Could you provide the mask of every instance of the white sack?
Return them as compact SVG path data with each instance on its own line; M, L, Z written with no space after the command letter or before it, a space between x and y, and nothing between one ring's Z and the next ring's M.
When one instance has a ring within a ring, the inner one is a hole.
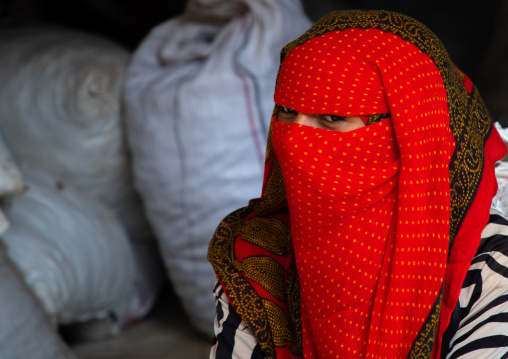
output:
M299 36L311 25L299 2L294 0L191 0L184 14L157 26L136 50L127 73L125 92L128 137L134 163L136 185L143 198L148 217L156 234L170 278L193 324L207 334L212 334L214 303L211 292L215 277L211 266L206 259L208 244L220 220L233 210L246 205L249 199L260 196L261 191L267 133L273 106L273 94L281 47Z
M23 180L20 172L13 160L9 150L5 146L2 140L0 138L0 199L3 198L18 195L24 191L24 185ZM8 229L8 222L0 208L0 235Z
M39 304L38 300L26 285L16 265L6 256L4 244L0 240L0 316L4 325L0 326L0 359L71 359L76 358L61 340ZM13 196L19 196L23 190L24 186L20 172L12 159L8 150L0 139L0 198L4 201ZM0 210L0 234L4 233L7 228L8 222Z
M153 235L143 212L141 202L134 189L120 106L120 94L130 54L123 48L104 38L62 28L36 28L5 30L0 34L0 126L4 139L18 162L37 167L49 174L64 186L69 185L97 199L113 211L126 229L133 246L137 264L137 276L139 303L134 316L140 317L150 310L163 274L157 264L159 259Z
M15 266L7 257L3 244L0 241L0 317L3 324L0 328L0 358L5 359L72 359L76 358L60 339L55 330L40 307L38 301L24 283Z
M498 184L498 190L492 202L492 208L496 209L508 216L508 158L504 158L496 163L495 172L496 177ZM504 143L508 146L508 128L503 128L499 122L495 122L494 125L498 131Z
M2 138L0 138L0 198L2 197L19 194L23 191L23 180L18 168L14 161L10 152L6 147ZM4 232L0 227L0 233Z
M69 181L77 188L109 203L115 205L126 197L128 184L122 177L128 174L126 163L127 153L121 140L122 132L119 117L118 92L122 82L125 68L129 55L127 51L103 39L61 29L29 29L22 31L5 31L0 38L0 75L2 82L0 89L0 124L4 138L16 159L43 169L64 181ZM111 171L120 166L120 171Z
M27 189L23 195L13 199L5 209L5 214L10 224L9 228L2 236L8 255L20 270L28 286L39 299L44 309L50 316L54 323L69 323L83 321L94 318L102 318L113 313L120 323L128 319L130 306L134 296L134 285L135 271L133 254L124 229L111 211L94 199L67 186L63 186L53 178L33 168L21 166Z

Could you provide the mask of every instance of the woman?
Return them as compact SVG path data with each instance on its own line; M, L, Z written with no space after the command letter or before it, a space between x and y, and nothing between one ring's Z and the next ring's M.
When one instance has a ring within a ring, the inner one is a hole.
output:
M507 222L493 214L489 226L489 207L497 189L493 165L507 152L474 85L450 60L442 44L427 27L404 15L383 11L345 11L328 14L283 50L274 98L276 103L269 136L262 197L223 219L210 245L209 258L219 278L215 293L218 300L217 342L211 357L322 358L389 358L458 356L473 352L501 358L507 351L508 341L496 322L504 318L503 276L489 269L490 258L481 253L504 253L505 237L491 235ZM496 320L477 319L486 313L475 311L486 303L492 304ZM482 280L490 282L491 288L482 289ZM471 331L471 323L481 328ZM490 239L481 243L482 234ZM489 347L490 353L478 348Z

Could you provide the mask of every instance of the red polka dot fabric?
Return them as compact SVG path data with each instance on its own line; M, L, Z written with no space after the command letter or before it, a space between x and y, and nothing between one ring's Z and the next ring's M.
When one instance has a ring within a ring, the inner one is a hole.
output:
M343 133L275 122L272 139L276 155L281 165L289 203L296 260L302 290L304 357L334 358L348 355L371 358L397 358L406 356L440 291L447 262L450 209L449 176L448 166L455 144L450 131L446 95L440 73L431 60L414 45L393 34L374 29L350 29L328 33L312 39L292 50L283 61L274 100L279 104L301 112L352 116L389 112L393 118L358 130Z
M273 145L282 168L291 216L293 241L302 294L301 301L309 326L303 325L304 357L309 358L341 357L348 354L363 357L367 344L372 313L387 247L393 247L395 238L392 225L397 205L400 158L390 118L356 131L344 133L312 128L300 125L275 122L272 137Z
M507 152L474 84L452 63L439 39L421 23L404 15L386 11L349 10L330 13L281 51L281 61L274 98L276 105L268 139L264 182L261 198L252 200L248 206L232 213L221 222L210 244L209 258L232 306L252 331L267 358L440 358L441 339L457 302L462 282L480 241L480 233L488 220L490 203L497 189L493 165ZM344 133L276 121L280 105L303 113L361 117L368 126ZM387 113L391 116L377 122Z
M344 116L354 116L387 113L389 109L378 67L374 60L376 53L381 50L371 44L382 34L374 30L349 29L341 32L332 32L320 37L315 38L292 50L285 59L280 71L279 81L276 89L275 100L279 105L290 107L303 113L322 114L330 114ZM385 41L390 42L395 39L390 37Z

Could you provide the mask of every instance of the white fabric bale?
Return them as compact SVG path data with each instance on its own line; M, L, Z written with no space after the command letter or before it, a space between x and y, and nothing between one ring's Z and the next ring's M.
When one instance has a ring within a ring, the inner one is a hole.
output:
M97 36L62 28L37 27L3 31L0 35L0 77L2 81L0 88L0 128L14 157L18 162L37 167L52 176L64 185L69 185L96 198L113 210L126 229L133 247L137 264L138 299L132 315L141 318L151 307L163 276L154 237L143 211L141 201L133 186L130 158L126 143L120 105L120 94L130 53L111 41Z
M165 22L153 29L135 52L128 69L125 91L127 130L134 166L136 185L143 198L148 217L156 233L169 275L192 323L204 333L212 334L214 305L211 292L215 277L206 257L208 244L220 220L233 210L246 205L248 200L260 196L262 181L267 131L273 107L273 94L281 47L304 32L311 25L299 2L294 0L191 0L182 15Z
M27 189L23 195L13 198L4 210L10 224L9 228L2 236L8 255L20 270L28 286L39 299L44 309L55 323L70 323L105 317L112 314L119 320L119 324L128 319L131 302L135 291L134 283L135 271L133 254L124 228L112 212L92 197L66 186L44 173L34 168L21 166Z
M19 272L17 267L8 257L3 244L0 240L0 316L4 325L0 327L0 346L2 359L20 359L24 358L39 359L74 359L75 357L61 340L39 304L38 300L27 286ZM19 196L25 187L19 170L13 162L9 152L0 140L0 198L5 201L7 197ZM0 234L4 233L9 224L0 210Z
M508 156L504 156L506 157L496 163L495 172L496 177L498 184L498 190L492 202L492 207L500 211L508 216ZM508 128L503 128L499 122L495 122L494 125L498 131L504 143L508 146Z
M16 160L36 166L104 202L117 213L134 239L151 237L133 185L128 149L125 142L120 107L120 93L130 54L123 48L108 40L95 36L60 28L38 28L31 29L3 31L0 37L0 75L2 82L0 89L0 125L5 139Z
M57 334L55 329L49 321L30 289L26 286L15 265L11 262L6 254L3 245L0 241L0 317L2 321L0 328L0 358L5 359L77 359L61 340Z
M20 172L13 160L9 150L5 146L2 140L0 138L0 198L3 198L15 195L19 195L24 189L24 183ZM8 223L2 211L0 209L0 234L4 232L8 227Z
M0 240L0 316L3 324L0 328L0 358L5 359L75 359L74 355L61 340L45 314L33 292L29 289L21 276L17 267L8 257L3 244ZM14 163L9 152L0 139L0 198L4 201L11 196L19 196L25 188L20 171ZM2 211L0 211L0 235L7 231L8 223Z
M0 197L18 194L22 192L24 187L23 180L20 172L17 166L14 161L10 152L6 147L2 139L0 137ZM0 233L3 232L0 228Z
M504 143L508 145L508 128L503 128L500 122L496 122L495 121L494 126L497 130L500 136Z

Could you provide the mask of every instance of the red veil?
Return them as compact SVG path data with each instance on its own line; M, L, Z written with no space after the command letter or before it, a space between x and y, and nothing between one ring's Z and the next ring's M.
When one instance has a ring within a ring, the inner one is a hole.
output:
M468 78L454 66L438 38L422 24L404 15L383 11L345 11L331 13L320 20L303 35L283 49L275 96L277 104L307 113L347 116L369 115L368 126L346 134L277 122L278 106L274 112L267 147L263 195L225 218L218 228L209 248L209 258L232 305L253 332L268 358L318 357L427 358L439 355L442 336L458 299L461 285L480 240L480 234L488 220L490 204L497 188L493 165L506 151L476 88ZM391 117L376 123L381 113L389 113Z

